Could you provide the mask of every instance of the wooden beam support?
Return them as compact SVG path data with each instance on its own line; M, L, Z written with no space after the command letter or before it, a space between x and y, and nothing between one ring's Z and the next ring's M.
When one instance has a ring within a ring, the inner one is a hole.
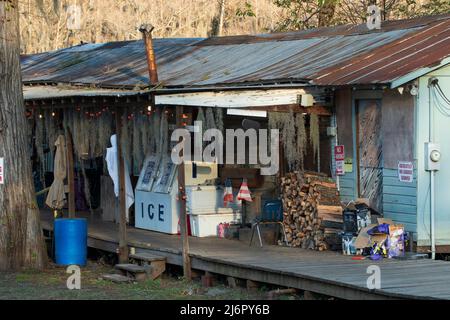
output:
M119 263L128 263L129 260L128 255L127 231L126 210L127 210L126 206L125 173L125 165L123 156L122 152L121 139L121 133L122 123L121 118L122 110L116 107L115 114L116 129L117 147L118 158L119 176L119 210L120 214L119 227Z
M178 181L179 191L180 213L180 231L182 242L182 247L183 269L184 277L189 280L192 278L191 265L189 254L189 244L187 222L186 198L185 187L185 177L184 163L178 166ZM176 123L178 128L182 128L182 121L183 107L177 105L176 110Z

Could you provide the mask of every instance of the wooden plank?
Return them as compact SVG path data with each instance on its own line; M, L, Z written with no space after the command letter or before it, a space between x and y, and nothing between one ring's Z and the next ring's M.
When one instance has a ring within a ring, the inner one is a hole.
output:
M184 277L189 280L191 279L192 275L191 264L189 254L189 243L187 223L186 193L185 188L185 173L184 160L183 163L178 166L178 189L179 187L178 199L180 206L180 229L182 244L183 269ZM183 107L177 106L176 109L176 116L177 128L182 128L182 121ZM181 155L182 158L185 155Z
M417 211L416 205L393 204L389 203L384 203L383 208L386 211L402 213L408 213L416 215Z
M149 262L158 261L165 261L166 259L166 257L164 257L148 253L144 252L142 253L140 253L130 254L130 258Z
M377 100L364 100L358 100L357 110L358 114L357 136L358 146L358 155L359 197L370 199L371 207L377 211L382 213L383 179L382 170L383 156L382 141L380 133L381 131L381 101Z
M407 188L416 188L417 186L417 179L415 178L414 177L413 182L409 183L407 182L403 182L399 181L398 175L397 177L389 177L383 176L383 182L386 187L386 185L391 186L397 186Z
M383 193L385 194L387 193L395 195L403 195L416 196L417 190L414 188L407 188L396 186L384 186L383 189Z
M386 90L383 92L382 105L382 125L380 135L389 138L383 140L384 167L387 168L397 169L398 161L413 161L414 157L414 125L415 121L414 116L414 96L401 94L396 90Z
M430 260L403 261L391 259L386 259L377 262L368 260L354 262L349 257L333 252L318 252L277 246L249 247L247 243L215 238L190 238L190 257L192 268L222 275L315 292L344 299L435 298L450 298L450 288L443 285L450 282L450 266L447 262ZM179 249L180 237L131 228L128 233L129 245L136 247L139 254L146 253L166 257L168 264L183 265L182 255ZM88 245L114 253L118 243L117 225L90 217ZM382 273L382 290L370 290L366 289L367 267L373 264L380 266ZM52 215L50 211L42 215L42 225L46 228L51 228ZM138 248L135 243L152 242L145 248Z
M386 203L396 204L413 205L415 206L417 203L417 197L415 196L411 196L405 195L407 196L399 195L395 195L383 193L383 202Z
M260 107L254 107L250 109L253 110L258 110L270 112L281 112L286 113L290 111L291 110L295 113L299 113L314 114L324 116L329 116L333 115L329 108L322 106L303 107L297 104L292 104L290 105L279 105Z
M145 273L146 271L144 267L138 265L132 264L118 264L114 266L116 269L126 271L132 273Z
M133 282L133 279L129 277L123 275L117 274L106 274L101 276L102 279L110 281L117 283L128 283Z
M237 108L262 107L268 106L289 105L298 104L298 96L307 93L304 89L297 89L283 89L239 90L234 90L213 92L209 91L203 92L184 93L159 95L155 96L155 101L156 105L189 106L206 107Z
M405 223L417 224L417 216L414 214L395 213L387 211L384 212L384 217L387 218L394 220L394 222Z

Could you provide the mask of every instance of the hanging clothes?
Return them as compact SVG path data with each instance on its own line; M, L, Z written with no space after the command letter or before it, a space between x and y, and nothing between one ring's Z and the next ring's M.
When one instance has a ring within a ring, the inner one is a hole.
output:
M65 139L63 135L59 135L55 142L56 150L54 161L54 180L51 186L46 199L46 205L53 209L62 209L66 202L66 198L64 184L64 180L67 175L67 155L66 144Z
M110 137L111 144L111 148L107 148L106 158L105 159L107 163L109 175L110 175L113 181L114 187L114 192L117 198L119 195L119 169L118 162L117 141L117 137L115 134ZM126 210L127 208L126 217L128 223L129 217L128 211L134 202L134 195L130 177L129 173L129 169L127 164L125 161L124 165L125 169L125 182L126 204Z

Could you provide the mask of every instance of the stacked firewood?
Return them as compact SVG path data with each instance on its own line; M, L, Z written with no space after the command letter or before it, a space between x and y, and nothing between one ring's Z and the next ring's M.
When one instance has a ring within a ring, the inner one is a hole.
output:
M342 210L336 185L332 180L323 174L310 172L301 172L297 171L288 174L281 179L281 189L283 205L284 225L288 243L290 246L323 251L336 246L337 236L342 229Z

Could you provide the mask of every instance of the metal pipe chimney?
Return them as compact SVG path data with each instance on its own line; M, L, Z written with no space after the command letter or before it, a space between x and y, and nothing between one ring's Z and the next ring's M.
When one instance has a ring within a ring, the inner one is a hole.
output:
M153 48L152 32L155 28L150 24L142 24L139 29L142 34L146 51L150 83L150 85L155 86L158 84L158 76L157 72L156 59Z

